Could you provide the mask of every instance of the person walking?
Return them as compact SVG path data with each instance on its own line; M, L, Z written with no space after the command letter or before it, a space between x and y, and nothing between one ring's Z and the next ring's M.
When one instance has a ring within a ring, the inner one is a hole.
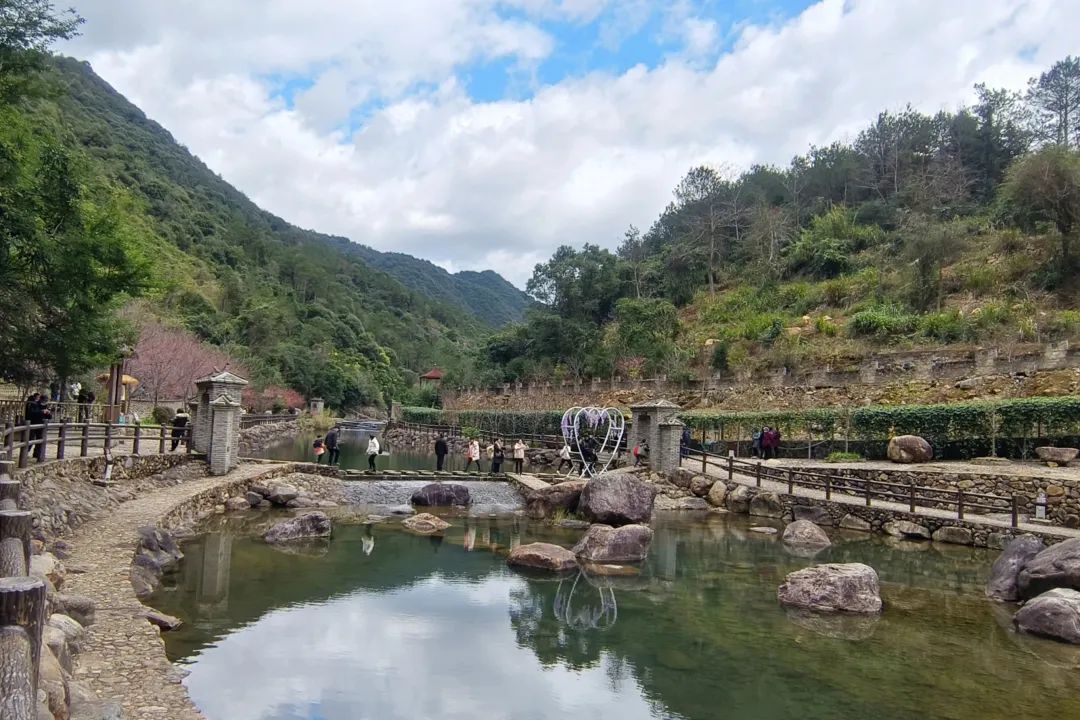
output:
M87 393L85 389L80 387L76 395L77 409L77 422L87 422L88 418L87 397Z
M496 438L493 443L490 450L491 466L490 472L492 475L500 473L502 464L505 458L504 446L501 440Z
M440 472L444 470L444 465L446 456L448 453L448 446L444 436L441 433L435 441L434 447L436 458L436 470Z
M368 469L374 471L377 469L376 460L380 452L380 445L377 436L373 434L370 438L367 445Z
M473 463L475 463L478 472L482 472L479 460L480 458L480 450L479 441L474 438L468 442L466 453L466 461L467 459L465 470L468 471Z
M325 443L323 437L317 437L313 442L313 451L316 458L316 464L320 464L322 457L325 453Z
M51 416L51 412L48 407L47 396L41 393L33 393L26 403L25 412L27 425L40 426L45 424ZM44 427L37 427L29 431L29 442L38 444L33 445L33 457L40 462L44 460L45 445L42 441L44 437Z
M646 439L641 439L637 445L633 449L632 453L634 457L634 467L640 466L646 462L648 457L648 445Z
M184 436L191 419L189 414L182 407L177 409L171 423L171 451L175 452Z
M523 467L527 446L522 439L518 439L513 447L513 455L515 471L516 474L521 474L523 471Z
M761 457L763 448L762 446L763 434L763 429L757 428L752 432L751 439L752 440L751 447L751 456L757 458Z
M561 473L565 464L569 467L572 472L573 468L572 452L568 442L564 440L563 446L558 453L559 461L557 472Z
M340 426L335 426L325 435L325 446L327 450L328 465L334 466L339 460L340 455L339 438Z

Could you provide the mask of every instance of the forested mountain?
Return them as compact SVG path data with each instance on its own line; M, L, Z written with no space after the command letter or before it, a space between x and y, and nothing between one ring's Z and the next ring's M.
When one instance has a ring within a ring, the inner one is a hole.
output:
M523 320L525 311L532 303L528 295L514 286L494 271L463 271L452 274L428 261L405 254L393 252L381 252L366 246L351 243L344 249L355 253L370 265L394 277L411 289L446 304L463 308L487 324L496 327Z
M0 105L0 149L6 162L0 185L1 250L7 258L0 280L13 279L5 288L2 378L23 383L76 375L108 360L122 341L133 343L132 329L117 321L109 309L142 294L165 323L177 323L205 341L220 346L245 366L258 384L287 385L341 407L381 403L404 392L411 370L423 371L434 364L465 373L462 358L486 325L514 315L476 317L462 297L469 292L479 299L496 292L508 308L521 307L521 296L493 273L477 277L434 273L416 290L365 261L377 256L342 239L302 230L262 210L208 168L80 61L45 55L45 38L35 47L12 48L11 56L28 57L24 80L4 69L2 89L11 88ZM113 282L96 300L85 296L85 312L76 316L81 281L71 265L87 274L86 282ZM65 208L71 222L65 230L49 219L51 201ZM76 239L85 245L86 253L78 256ZM89 336L80 345L78 331Z
M630 226L616 253L602 248L590 237L583 247L561 246L548 262L537 265L527 290L544 305L525 322L491 337L485 352L491 381L567 376L664 375L689 379L717 371L839 364L885 348L972 343L1008 344L1080 337L1080 277L1075 248L1080 216L1080 60L1069 57L1031 80L1026 94L978 86L975 105L929 115L910 108L883 112L851 142L812 148L785 167L758 165L738 174L710 167L692 168L674 190L672 201L646 232Z

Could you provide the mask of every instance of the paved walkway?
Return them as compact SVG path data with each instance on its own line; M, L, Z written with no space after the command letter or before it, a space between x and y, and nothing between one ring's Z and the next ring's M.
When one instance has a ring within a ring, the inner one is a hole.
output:
M1011 518L992 515L983 515L967 512L964 518L965 523L1021 533L1027 532L1063 538L1080 538L1080 529L1020 521L1016 528L1011 527ZM832 489L830 500L826 501L824 490L797 486L793 488L793 496L860 508L866 508L864 495L847 494L842 490ZM914 515L942 519L957 520L956 511L917 506ZM911 515L909 504L873 499L871 507ZM761 489L781 494L788 494L788 483L762 478ZM735 483L757 487L756 477L735 471L732 478ZM708 465L708 475L727 479L728 473L726 469ZM701 460L683 459L683 467L700 473ZM780 465L773 469L784 467Z
M202 478L178 486L165 488L121 505L104 516L87 523L65 540L73 549L65 563L69 571L62 591L91 597L97 603L96 622L87 628L88 634L75 671L75 678L88 683L100 697L121 700L125 717L129 719L203 720L180 683L183 675L167 660L159 631L143 618L146 608L135 596L129 580L129 573L140 527L157 523L166 513L202 492L223 484L252 479L276 470L275 466L245 465L224 476Z

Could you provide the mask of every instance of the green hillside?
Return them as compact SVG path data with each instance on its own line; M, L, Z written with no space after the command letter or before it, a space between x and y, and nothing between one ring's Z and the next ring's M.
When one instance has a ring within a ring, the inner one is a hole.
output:
M415 290L363 260L372 252L341 239L302 230L257 207L174 140L170 134L95 75L89 65L69 58L50 58L0 105L0 149L7 150L14 171L0 187L0 201L25 202L26 213L41 215L40 178L54 156L62 159L71 203L81 211L80 227L65 236L52 236L44 222L37 237L28 226L3 236L17 240L0 248L11 258L4 271L31 282L28 273L36 266L50 283L64 283L64 268L45 262L36 265L34 248L49 240L61 256L76 230L83 236L92 209L107 216L114 245L87 242L97 253L108 247L131 266L132 277L66 326L57 325L54 345L71 344L72 327L93 320L102 340L61 369L41 345L50 334L47 323L28 323L3 344L20 350L0 359L4 380L26 382L54 373L66 377L105 361L126 332L108 311L136 295L145 295L167 322L178 322L206 341L225 348L250 370L259 384L286 385L344 407L380 403L403 392L411 370L423 371L435 363L462 373L469 342L499 317L480 318L463 309L462 297L482 298L496 291L512 306L521 300L485 275L472 291L470 278L433 274ZM41 308L59 311L71 298L40 297ZM19 312L18 291L9 287L13 299L5 308ZM437 285L447 280L447 291L440 295Z
M428 261L405 254L393 252L380 252L369 247L350 243L345 249L355 253L370 265L383 271L397 279L410 288L430 298L465 310L489 325L497 327L523 320L525 311L531 304L530 298L494 271L488 270L482 272L464 271L452 274Z

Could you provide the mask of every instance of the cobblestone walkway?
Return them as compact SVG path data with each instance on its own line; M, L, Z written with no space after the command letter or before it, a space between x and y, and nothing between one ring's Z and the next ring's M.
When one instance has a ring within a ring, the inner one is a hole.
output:
M1011 527L1011 518L992 515L983 515L967 512L963 522L974 525L980 525L995 530L1002 529L1016 532L1067 538L1080 537L1080 530L1051 525L1020 521L1016 529ZM834 489L828 502L854 507L866 507L864 496L856 494L847 494L842 490ZM954 511L917 506L914 515L944 519L956 520L958 514ZM875 499L871 502L873 508L892 511L897 513L912 514L907 504ZM824 491L795 485L791 495L826 502ZM788 485L784 482L762 479L760 489L780 494L788 494ZM734 482L753 487L757 486L756 477L736 472L731 476ZM728 470L708 465L708 475L728 479ZM683 467L700 472L701 464L699 460L687 459L682 462Z
M250 480L274 471L274 466L245 465L224 476L202 478L177 486L163 489L125 503L106 515L85 524L73 535L65 539L73 549L65 563L69 569L63 592L89 596L97 603L96 622L88 628L87 637L74 674L76 679L87 682L100 697L120 700L124 708L124 717L128 719L202 720L203 716L195 709L181 683L182 674L167 660L159 631L143 618L146 607L135 596L129 580L129 573L140 527L154 524L168 512L206 490L242 480Z

